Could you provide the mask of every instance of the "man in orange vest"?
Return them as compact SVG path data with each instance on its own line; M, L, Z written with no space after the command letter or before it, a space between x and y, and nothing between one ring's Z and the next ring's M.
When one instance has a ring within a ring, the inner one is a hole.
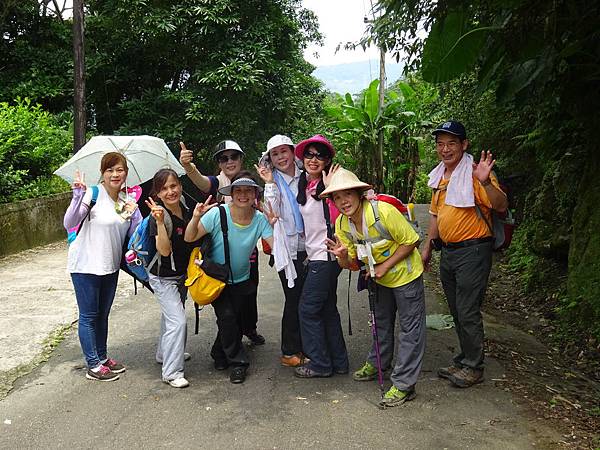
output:
M484 355L483 346L484 334L481 310L492 262L493 238L491 227L492 219L492 209L501 213L507 210L508 204L506 195L500 188L492 169L495 163L490 152L482 151L479 163L474 162L467 150L469 146L465 128L460 122L446 121L433 131L436 142L436 149L441 162L429 175L429 186L434 188L430 208L430 221L427 240L421 253L425 269L429 266L432 248L441 249L440 277L450 310L454 320L461 353L455 356L451 366L438 369L438 375L449 380L458 387L466 388L483 381Z

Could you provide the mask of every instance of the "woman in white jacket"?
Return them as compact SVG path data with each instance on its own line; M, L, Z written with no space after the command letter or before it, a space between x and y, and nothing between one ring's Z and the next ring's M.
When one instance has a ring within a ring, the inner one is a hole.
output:
M298 306L306 275L304 263L307 256L304 244L304 225L296 199L301 171L298 166L294 153L295 146L289 137L282 135L275 135L267 142L267 150L262 156L256 169L259 175L265 183L264 200L279 218L275 226L273 255L275 266L278 272L284 293L285 300L281 324L281 362L282 366L295 367L302 365L305 361L302 345L298 313Z

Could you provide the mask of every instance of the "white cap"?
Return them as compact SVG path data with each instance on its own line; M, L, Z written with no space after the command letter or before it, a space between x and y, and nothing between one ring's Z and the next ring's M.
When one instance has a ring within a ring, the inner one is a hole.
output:
M216 146L213 153L213 158L217 158L219 154L227 150L233 150L238 152L244 154L244 153L240 146L235 141L229 140L225 140L220 142L216 145Z
M282 145L288 145L292 147L292 148L296 148L295 147L291 139L287 136L278 134L270 138L267 144L267 149L266 147L267 152L276 147Z
M265 165L270 160L269 155L270 150L281 145L287 145L292 147L292 151L295 147L292 141L288 136L278 134L271 137L268 142L265 150L259 159L259 165Z

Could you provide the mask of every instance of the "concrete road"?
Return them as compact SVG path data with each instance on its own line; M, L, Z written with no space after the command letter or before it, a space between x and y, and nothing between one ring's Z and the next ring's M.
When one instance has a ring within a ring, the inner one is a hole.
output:
M193 336L193 307L188 304L189 328L188 351L193 355L184 372L192 386L179 390L160 382L160 367L154 360L160 312L152 295L143 290L134 296L131 280L123 273L110 320L109 354L129 367L117 382L102 383L86 380L76 329L71 330L49 360L16 381L14 389L0 402L0 448L150 448L331 449L359 448L364 449L463 449L468 448L505 449L546 448L561 437L519 406L518 401L502 388L502 368L498 362L488 357L485 383L466 390L455 389L435 375L437 368L450 360L456 343L454 330L428 331L428 346L415 400L394 409L379 410L375 405L381 395L376 382L354 382L350 375L310 380L295 379L290 368L279 366L279 335L283 296L278 278L262 256L259 295L259 330L268 340L265 346L250 347L251 365L247 381L240 386L229 383L228 373L214 371L209 352L216 330L214 314L210 306L201 312L200 333ZM21 360L32 360L49 327L71 322L76 310L64 268L66 259L66 248L61 243L0 260L0 313L1 375L28 364ZM365 293L356 294L354 274L351 290L352 336L348 336L347 292L348 274L346 270L339 278L338 299L352 370L363 364L371 339L367 321L368 305ZM428 314L446 311L442 300L427 289ZM47 284L40 287L41 277Z

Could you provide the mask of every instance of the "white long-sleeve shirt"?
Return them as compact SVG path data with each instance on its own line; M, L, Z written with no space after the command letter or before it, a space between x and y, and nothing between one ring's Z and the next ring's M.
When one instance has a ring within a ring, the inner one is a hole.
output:
M266 183L264 193L265 203L269 201L275 212L279 217L279 221L281 221L286 234L285 244L287 247L292 259L297 259L297 251L305 251L305 238L304 233L295 233L296 227L294 220L294 216L291 207L287 201L287 196L281 193L275 183ZM293 178L285 173L279 172L283 179L288 185L292 193L297 197L298 191L298 184L301 171L296 166ZM275 241L274 246L278 245Z

